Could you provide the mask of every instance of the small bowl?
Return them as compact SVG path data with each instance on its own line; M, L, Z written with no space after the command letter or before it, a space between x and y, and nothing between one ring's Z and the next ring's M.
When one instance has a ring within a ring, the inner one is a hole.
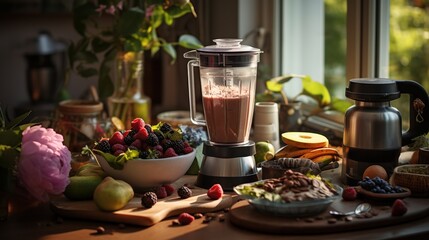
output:
M126 162L123 169L119 170L112 168L103 156L96 154L98 162L106 173L108 175L116 179L122 180L130 184L136 192L141 192L153 187L174 182L184 175L191 166L196 154L195 148L191 153L174 157L155 159L133 159Z
M256 210L266 214L283 217L304 217L315 216L321 213L327 209L334 201L341 198L342 193L343 189L337 185L333 185L338 194L332 196L327 198L319 199L315 199L299 201L289 202L275 201L271 201L254 196L241 193L239 189L247 185L252 185L259 182L252 183L242 184L235 187L234 190L240 197L248 200L250 204L256 208Z
M429 197L429 164L408 164L396 167L392 176L391 179L392 184L397 185L411 189L411 195L419 197Z

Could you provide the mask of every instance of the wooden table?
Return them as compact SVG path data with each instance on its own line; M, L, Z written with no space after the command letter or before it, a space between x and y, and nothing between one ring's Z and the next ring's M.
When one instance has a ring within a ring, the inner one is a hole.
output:
M348 232L342 232L334 234L310 235L273 235L250 231L236 227L228 220L228 213L224 213L226 217L225 221L214 220L208 223L203 223L203 219L198 219L189 225L185 226L173 226L172 223L173 218L167 219L151 227L144 227L86 220L64 218L56 216L50 209L49 204L41 204L36 206L27 206L20 210L13 213L6 222L0 222L0 239L4 240L15 239L41 239L45 240L56 239L66 240L99 239L125 239L129 240L138 239L250 239L317 239L386 239L398 238L415 239L428 239L429 235L429 216L408 223L379 228ZM195 176L186 176L178 181L183 182L195 181ZM106 233L102 234L97 234L96 229L100 226L104 227Z

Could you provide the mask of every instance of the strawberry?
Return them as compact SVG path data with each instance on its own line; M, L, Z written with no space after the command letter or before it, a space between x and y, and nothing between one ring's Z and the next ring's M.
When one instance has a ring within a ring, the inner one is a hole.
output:
M400 216L404 215L407 211L407 208L403 200L399 199L396 199L393 204L392 207L391 215L394 216Z
M137 132L141 130L140 129L144 128L145 124L144 120L141 118L135 118L131 123L131 129Z
M148 139L149 134L148 133L146 129L142 127L134 136L134 139L139 139L143 141L146 141L144 140Z
M157 196L158 199L161 199L167 197L168 195L165 187L161 186L160 187L156 187L154 191Z
M110 147L111 146L112 146L116 144L124 144L124 137L121 132L117 131L116 131L109 140Z
M171 146L170 148L167 148L164 153L163 156L165 158L178 156L178 155Z
M221 185L219 184L215 184L208 190L207 195L210 199L215 200L220 199L223 195L223 189Z
M168 196L172 195L175 191L175 189L173 185L169 184L163 184L162 186L164 187L167 193L167 197Z
M194 221L196 219L193 216L187 213L181 213L178 218L179 223L182 225L187 225Z
M342 196L343 200L348 201L352 201L356 199L357 195L357 193L354 187L346 187L343 191Z

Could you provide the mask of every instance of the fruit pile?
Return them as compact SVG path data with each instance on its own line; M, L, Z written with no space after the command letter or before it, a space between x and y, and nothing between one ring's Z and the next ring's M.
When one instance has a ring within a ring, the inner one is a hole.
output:
M383 179L379 177L372 178L366 177L363 180L358 183L361 187L365 189L374 193L382 193L386 194L391 193L400 193L405 192L405 190L399 186L393 186Z
M149 125L141 118L135 118L131 123L131 129L122 131L117 131L109 138L103 138L96 144L94 148L103 152L112 154L118 156L124 153L128 150L136 150L139 154L139 158L146 159L168 158L189 153L193 151L193 149L185 139L181 130L173 129L170 124L161 122L154 126Z

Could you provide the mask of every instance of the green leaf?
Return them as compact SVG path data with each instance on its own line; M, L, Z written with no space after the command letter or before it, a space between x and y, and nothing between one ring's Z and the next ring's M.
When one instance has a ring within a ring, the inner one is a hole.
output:
M266 82L266 88L270 91L277 93L279 93L281 92L283 87L283 83L285 83L289 81L295 77L291 75L284 75L286 76L281 76L273 78L267 81Z
M173 60L173 61L177 58L177 54L175 48L171 45L173 44L165 44L162 46L164 51L169 55L170 55Z
M31 111L27 112L19 116L14 119L9 123L6 125L6 129L12 129L16 127L24 121L31 113Z
M86 78L92 77L98 74L98 72L96 68L90 68L92 67L86 68L85 68L81 65L78 67L77 68L78 74L83 77Z
M164 17L164 11L162 7L163 6L157 5L153 10L152 15L150 18L150 23L153 28L153 31L161 25L163 21Z
M302 79L303 83L303 94L312 97L318 101L321 108L322 107L327 106L331 103L331 99L330 94L328 90L323 84L316 81L314 81L308 76L306 76Z
M79 34L83 36L85 35L86 29L86 23L89 17L94 13L96 8L94 4L90 2L86 2L76 3L75 1L75 5L73 8L73 19L74 27Z
M0 145L8 146L13 147L17 146L21 143L22 139L22 131L20 130L8 130L4 131L0 131Z
M94 37L94 39L92 41L92 49L97 53L99 53L104 51L108 49L112 44L111 42L104 41L102 38L98 37Z
M145 14L144 13L141 9L137 7L133 7L127 11L125 11L118 21L117 30L118 34L125 37L129 36L138 31L141 26L142 26Z
M95 53L91 51L80 51L75 54L75 60L82 61L86 63L93 63L98 62L98 59Z
M194 16L195 18L197 15L193 6L192 3L188 2L188 3L182 6L176 5L174 5L167 9L166 12L173 18L179 18L186 14L191 12Z
M173 17L172 17L167 13L165 13L164 16L164 20L166 24L170 26L172 25L174 21Z
M199 40L194 36L192 35L186 34L179 36L179 45L186 48L193 49L198 49L203 47Z
M124 166L127 161L134 159L139 157L139 152L136 150L132 150L128 149L126 152L121 154L117 156L115 156L109 153L105 153L99 150L95 149L93 151L98 154L102 156L108 163L112 168L119 170L123 169Z
M19 151L15 148L10 146L4 145L0 145L0 168L10 169L14 167L19 156Z
M345 113L349 107L350 107L354 104L349 100L345 99L334 98L331 103L330 105L332 109L340 112Z

